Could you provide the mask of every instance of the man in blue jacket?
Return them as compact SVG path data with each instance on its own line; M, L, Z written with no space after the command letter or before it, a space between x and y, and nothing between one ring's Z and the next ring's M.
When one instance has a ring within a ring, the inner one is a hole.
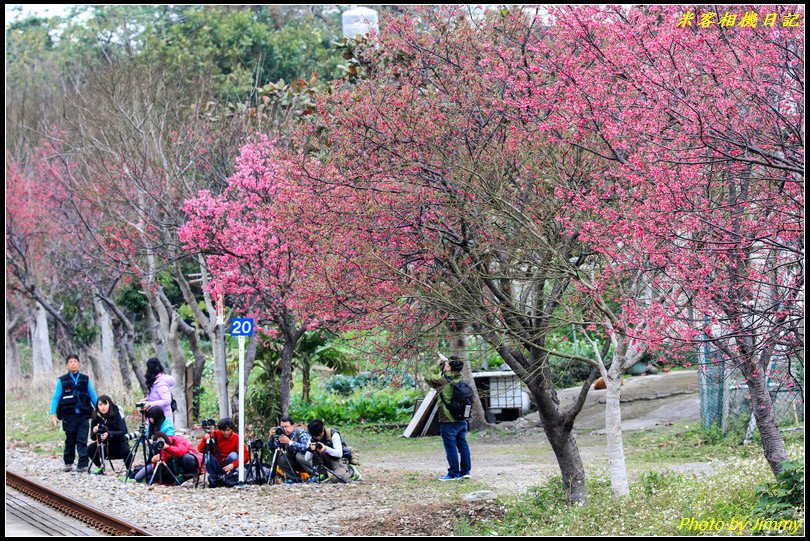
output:
M76 451L79 456L77 470L82 471L87 469L89 462L87 447L87 441L89 430L89 421L97 400L97 395L87 375L79 373L80 365L78 354L69 354L66 360L68 372L57 380L50 411L52 424L56 429L58 420L62 420L62 427L66 435L64 454L64 471L68 472L72 470Z

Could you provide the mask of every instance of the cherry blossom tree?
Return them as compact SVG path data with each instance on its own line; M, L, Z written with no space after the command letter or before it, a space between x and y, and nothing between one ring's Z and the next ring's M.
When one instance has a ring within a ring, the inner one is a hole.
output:
M590 216L568 225L581 230L580 238L626 271L628 277L642 271L645 286L661 300L643 305L631 296L623 300L633 322L661 318L657 334L677 343L709 344L721 351L726 361L740 368L748 385L766 456L775 474L787 458L766 383L773 358L799 359L805 341L798 327L803 318L803 154L803 33L789 26L723 27L679 26L682 8L561 8L551 11L554 22L548 29L558 47L536 53L544 59L529 67L530 71L554 73L558 81L539 99L535 87L514 88L507 100L537 125L537 131L592 153L607 165L587 194L568 193L569 202ZM791 11L803 17L801 8L773 7L778 19L789 21Z
M560 320L560 309L572 291L570 268L584 264L588 257L579 240L556 221L555 188L568 185L590 167L588 155L580 151L547 144L543 137L532 137L522 120L514 117L502 102L516 58L528 62L526 44L540 38L530 16L489 14L485 24L469 17L462 8L423 11L389 23L371 70L354 85L339 86L321 103L312 124L302 129L297 144L284 160L294 191L289 194L310 238L318 241L318 250L304 253L316 279L326 285L335 301L368 322L367 328L408 329L412 346L417 333L447 321L455 328L468 328L487 339L528 387L538 405L547 436L558 459L569 499L576 502L584 498L584 469L571 429L591 384L598 374L593 359L554 351L546 341L550 333L569 322ZM570 358L595 366L575 403L566 410L559 405L548 362L550 354Z

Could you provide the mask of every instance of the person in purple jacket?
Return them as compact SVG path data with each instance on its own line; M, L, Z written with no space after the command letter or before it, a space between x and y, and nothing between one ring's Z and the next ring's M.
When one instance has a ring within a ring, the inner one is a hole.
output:
M147 371L145 376L147 387L149 390L148 395L143 400L145 403L144 410L154 406L160 407L163 411L166 419L172 419L172 395L171 391L176 382L174 377L165 373L162 365L157 358L150 358L147 362Z

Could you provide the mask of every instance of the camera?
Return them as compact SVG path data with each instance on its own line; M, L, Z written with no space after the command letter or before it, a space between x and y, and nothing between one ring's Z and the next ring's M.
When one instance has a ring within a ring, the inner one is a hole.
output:
M159 452L163 450L165 446L165 442L162 440L157 440L152 443L152 448L153 452Z
M252 451L259 451L263 449L264 445L264 441L261 439L255 439L251 441L249 446Z
M125 441L130 441L136 439L140 437L140 433L138 431L134 431L134 432L127 433L124 435Z
M146 402L139 402L137 403L136 404L136 408L142 411L146 409L145 408Z
M97 434L100 435L104 434L108 432L108 428L105 424L101 423L97 425Z
M212 418L206 418L201 421L201 425L204 430L208 432L209 431L213 430L213 429L216 425L216 421Z
M310 446L316 448L313 450L317 451L321 451L325 446L323 443L315 441L310 441L309 447Z
M270 433L271 437L278 437L284 435L284 429L279 426L272 428Z

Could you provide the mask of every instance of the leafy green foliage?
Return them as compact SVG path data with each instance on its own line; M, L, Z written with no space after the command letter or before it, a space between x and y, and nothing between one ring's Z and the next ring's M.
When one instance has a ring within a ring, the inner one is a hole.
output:
M776 477L776 481L758 485L757 490L760 496L754 509L754 515L776 520L785 519L789 520L794 518L800 510L803 510L804 494L804 469L802 465L796 462L786 461L782 463L782 470Z
M298 399L293 400L290 407L291 414L294 419L307 421L313 418L319 418L332 425L346 425L370 423L397 423L407 421L412 414L417 398L422 395L417 389L401 389L393 392L387 391L355 391L348 399L332 393L314 396L312 402L308 404Z
M253 424L255 434L261 434L268 433L271 428L276 426L280 413L280 395L278 378L274 369L273 361L266 356L257 356L254 366L255 370L251 372L256 375L251 379L249 388L245 398L246 419L248 423Z
M326 390L345 397L350 395L356 390L370 385L376 388L381 388L391 387L395 388L402 387L415 387L415 379L409 374L404 374L394 371L386 371L382 372L364 372L356 376L352 376L339 374L332 377L325 384Z

